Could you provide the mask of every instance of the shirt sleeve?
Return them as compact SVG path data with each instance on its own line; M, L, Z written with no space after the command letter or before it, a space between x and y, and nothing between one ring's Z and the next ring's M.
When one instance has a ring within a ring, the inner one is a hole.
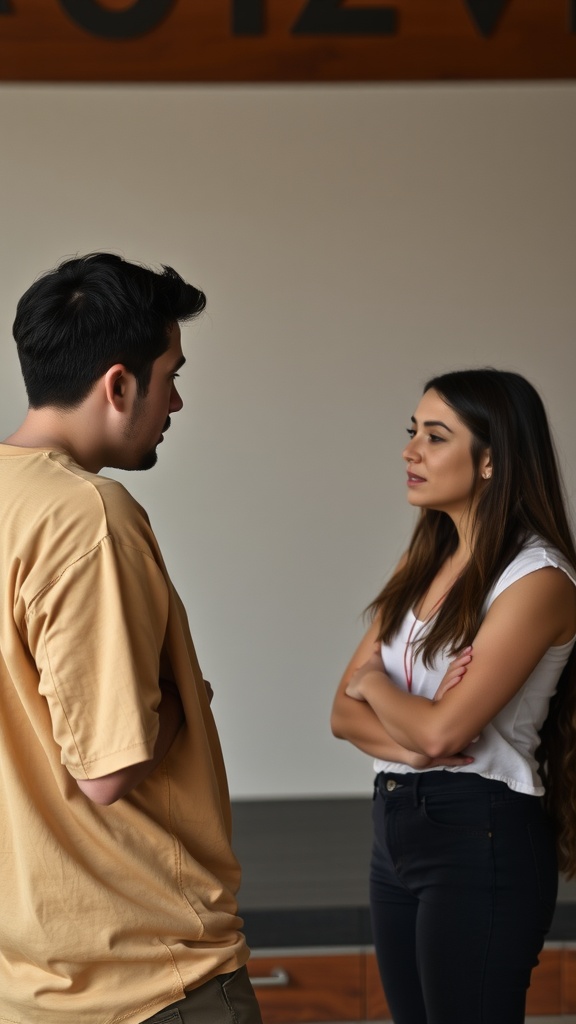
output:
M39 673L39 692L47 699L54 739L61 749L61 760L74 778L93 779L151 758L158 730L159 667L168 614L168 587L161 570L152 554L107 537L67 568L34 601L27 615L28 642Z
M573 567L569 564L561 553L552 548L545 547L541 544L532 542L524 547L504 571L494 586L488 600L488 605L492 603L498 596L514 583L531 573L544 568L559 568L569 577L572 583L576 586L576 573Z

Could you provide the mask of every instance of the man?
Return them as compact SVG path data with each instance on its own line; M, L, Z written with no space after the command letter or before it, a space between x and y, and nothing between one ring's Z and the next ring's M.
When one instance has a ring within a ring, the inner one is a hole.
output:
M230 809L225 775L206 682L198 666L183 607L171 583L145 512L120 484L98 474L105 465L131 470L152 468L172 415L183 406L174 382L183 363L179 324L201 313L206 297L169 267L158 273L108 253L68 260L35 282L20 300L13 329L30 406L23 423L0 447L0 686L0 801L2 857L0 877L0 1020L24 1024L136 1024L144 1021L171 1024L260 1024L260 1015L245 969L248 954L235 901L240 871L230 848Z

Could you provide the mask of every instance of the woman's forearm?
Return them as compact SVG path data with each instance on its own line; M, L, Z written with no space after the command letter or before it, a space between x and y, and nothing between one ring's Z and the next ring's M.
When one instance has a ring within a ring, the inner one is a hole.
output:
M368 755L381 760L405 764L413 768L425 767L429 760L426 756L407 748L393 739L368 703L359 701L341 694L334 704L331 719L332 732L337 738L346 740Z
M364 675L358 687L359 693L393 741L414 751L418 754L433 758L447 752L433 749L434 723L434 716L438 714L439 704L427 698L401 691L389 678L384 671L370 671Z

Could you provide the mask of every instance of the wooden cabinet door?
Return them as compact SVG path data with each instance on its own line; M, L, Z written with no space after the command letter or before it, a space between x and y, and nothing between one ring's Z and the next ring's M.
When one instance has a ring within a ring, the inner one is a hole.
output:
M576 1014L576 948L564 948L563 953L562 978L562 1012L566 1014Z
M532 971L531 982L527 997L526 1013L532 1015L558 1015L562 1013L562 968L563 950L559 948L546 948L540 953L538 966Z
M375 954L371 953L367 953L365 957L365 981L366 1003L366 1020L380 1020L387 1019L391 1016L382 987Z
M363 955L359 952L355 954L316 956L295 956L282 954L273 957L254 955L248 963L248 970L261 1008L264 1024L298 1024L302 1022L327 1021L357 1021L363 1018L364 1000Z

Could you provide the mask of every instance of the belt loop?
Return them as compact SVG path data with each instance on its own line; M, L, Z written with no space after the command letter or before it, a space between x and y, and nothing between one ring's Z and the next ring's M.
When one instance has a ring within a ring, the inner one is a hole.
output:
M416 808L419 804L419 789L421 778L421 773L417 773L414 781L413 792L413 806Z

